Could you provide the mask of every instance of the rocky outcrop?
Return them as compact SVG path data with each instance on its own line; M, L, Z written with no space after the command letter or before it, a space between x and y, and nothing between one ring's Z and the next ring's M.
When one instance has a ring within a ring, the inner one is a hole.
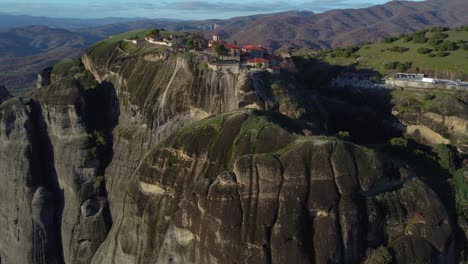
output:
M52 71L49 84L35 91L28 102L10 96L0 88L0 178L3 182L0 198L5 201L0 208L0 263L312 263L338 262L355 263L364 260L368 249L386 246L397 262L435 260L453 262L453 231L446 210L437 197L407 165L371 150L331 138L316 136L323 132L324 123L319 102L300 97L294 80L273 80L270 76L224 73L206 70L206 55L194 54L159 53L142 43L124 50L115 36L88 49L80 60L69 60L59 63ZM307 122L289 119L272 111L239 109L252 108L278 111L297 118L307 117Z
M364 259L366 248L386 245L393 251L399 264L411 259L418 263L437 255L443 261L451 261L450 250L452 231L445 209L435 194L406 165L391 161L370 150L344 142L322 137L305 137L292 133L302 129L288 120L267 112L240 111L198 122L185 128L149 152L136 170L122 195L124 202L122 214L116 219L106 242L96 254L93 263L328 263L356 263Z
M31 126L25 106L17 99L11 99L4 102L7 95L6 90L0 88L0 104L0 120L1 124L0 129L0 154L2 162L0 164L0 176L3 182L0 186L0 198L2 201L0 209L0 258L3 263L14 263L14 261L18 261L22 263L29 263L33 258L33 243L31 239L33 231L32 221L31 204L32 198L34 191L28 183L28 178L31 178L29 158L26 151L31 149L31 145L25 125Z
M56 195L53 183L53 177L47 174L47 158L38 151L40 129L37 125L36 119L21 99L14 97L7 98L8 94L0 89L0 140L0 178L2 182L0 189L0 198L1 202L0 211L0 257L1 263L61 263L61 250L59 236L59 232L56 228L58 223L55 210L57 205L55 201Z
M104 240L111 225L106 193L103 186L105 169L111 158L112 137L111 133L117 119L116 98L112 88L108 87L100 87L86 91L81 88L79 82L73 78L65 78L40 89L33 96L34 100L33 111L43 118L43 125L46 132L45 136L50 143L50 148L54 170L62 196L61 220L60 231L65 263L90 263L95 251Z
M251 98L244 99L245 92L241 89L250 80L244 75L224 74L203 70L199 67L204 63L204 57L189 57L166 53L159 55L131 56L121 53L118 48L105 61L91 49L83 55L82 61L86 69L90 71L102 85L110 85L115 92L118 103L115 110L119 113L118 124L112 132L112 158L109 165L102 176L104 176L112 218L116 219L121 213L123 202L123 193L131 176L141 161L147 151L159 142L188 124L212 114L216 114L237 109L240 103ZM90 226L80 219L79 212L80 204L86 201L86 198L68 202L71 212L70 218L75 220L66 221L69 230L62 230L64 238L64 252L67 263L76 263L73 256L81 252L78 241L83 241L77 236L73 237L74 232L70 232L71 228L78 226ZM67 152L79 155L73 158L73 164L65 163L68 167L63 167L62 172L69 171L75 167L83 166L83 155L75 150L60 147L62 143L57 142L58 149L63 153L56 154L62 156ZM96 243L86 249L85 260L94 254L98 239ZM72 187L70 198L76 196L83 187ZM68 186L76 176L75 175L62 185ZM85 183L97 173L90 172ZM58 139L65 131L51 137ZM78 140L70 146L80 145ZM255 101L248 101L247 104L255 104ZM80 125L69 124L74 128ZM64 119L58 114L59 121ZM77 112L72 106L71 112ZM78 131L81 137L86 135ZM96 119L98 123L104 119Z
M455 116L446 116L430 112L415 112L394 113L403 124L402 129L406 136L415 140L423 144L433 146L439 144L451 144L458 147L461 153L468 153L468 120Z
M152 55L159 60L148 60L146 56L133 56L121 53L118 48L111 45L103 54L97 52L101 47L92 47L83 54L82 61L87 70L91 71L98 81L111 83L114 87L120 103L120 116L116 127L113 132L114 141L113 148L114 154L113 159L106 171L106 187L108 192L113 217L117 217L122 210L123 202L122 193L125 189L132 174L137 167L148 150L186 125L214 114L218 114L234 110L247 105L254 107L259 99L252 88L251 79L245 74L222 73L204 69L203 65L207 62L203 54L172 54Z
M36 84L36 88L41 88L45 86L50 85L51 81L51 75L53 68L51 67L49 67L42 70L38 73Z

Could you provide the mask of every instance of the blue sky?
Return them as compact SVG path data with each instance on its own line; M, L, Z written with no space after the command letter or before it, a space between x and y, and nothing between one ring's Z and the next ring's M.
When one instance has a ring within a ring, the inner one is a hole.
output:
M55 17L92 18L115 17L139 17L158 18L191 19L228 18L230 17L262 13L267 13L291 10L308 10L316 12L321 12L333 9L342 8L359 8L387 2L388 0L273 0L269 1L261 0L198 0L194 1L184 0L75 0L0 0L0 12Z

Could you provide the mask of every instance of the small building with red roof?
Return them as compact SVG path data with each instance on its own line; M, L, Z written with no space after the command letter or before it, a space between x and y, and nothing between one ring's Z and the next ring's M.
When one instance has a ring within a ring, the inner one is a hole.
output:
M267 49L262 47L261 45L256 46L254 45L246 45L242 48L242 52L248 53L251 57L258 57L263 58L267 53Z
M238 45L225 43L224 46L224 47L228 52L230 56L240 56L241 50L239 46Z
M265 68L269 67L269 65L270 61L266 59L262 58L255 57L255 58L248 59L246 62L248 66L252 67L256 67L261 66L259 67Z

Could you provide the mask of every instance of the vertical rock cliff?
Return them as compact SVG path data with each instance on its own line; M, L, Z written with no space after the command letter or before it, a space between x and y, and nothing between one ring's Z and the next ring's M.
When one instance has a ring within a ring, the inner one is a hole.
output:
M0 246L0 263L65 263L69 264L146 263L360 263L380 246L398 263L455 262L454 229L447 208L408 163L371 149L321 135L327 119L318 102L299 97L293 80L276 78L266 75L210 71L206 68L207 56L200 53L178 53L141 43L122 42L121 37L115 36L89 48L80 59L63 61L41 74L40 87L27 99L13 98L0 86L0 179L3 183L0 191ZM296 118L290 119L274 111Z
M443 261L453 261L450 251L452 232L446 211L434 192L415 176L409 167L389 160L370 150L324 137L302 137L293 133L301 130L291 121L266 112L241 111L198 122L183 129L149 152L131 177L123 196L124 204L121 214L116 218L108 239L95 256L93 263L355 263L363 259L369 245L386 245L395 252L397 262L403 263L407 260L420 264L436 255Z
M35 117L31 113L30 109L21 99L9 96L7 90L0 86L0 176L2 183L0 189L0 200L2 201L0 209L0 257L1 263L61 263L61 249L59 236L60 231L56 229L58 222L56 211L57 206L56 199L58 194L55 189L53 175L49 175L46 156L42 156L39 150L40 146L40 138L41 130Z
M84 91L76 78L66 77L43 88L34 94L35 104L32 109L38 115L42 117L47 139L50 143L50 149L53 160L53 166L62 195L61 199L61 238L65 263L89 263L95 251L105 238L110 227L111 221L108 209L107 194L102 186L105 170L111 158L112 131L113 125L117 117L113 109L116 98L112 91L103 87L98 87L103 91Z

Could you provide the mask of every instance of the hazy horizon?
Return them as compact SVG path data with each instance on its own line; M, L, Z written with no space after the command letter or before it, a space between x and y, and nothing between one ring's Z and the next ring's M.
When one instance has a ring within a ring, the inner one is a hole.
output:
M1 13L18 15L41 16L57 18L96 19L118 17L124 18L175 19L187 20L190 19L224 19L232 17L266 13L271 13L289 11L295 10L300 11L311 11L319 13L335 9L358 8L362 8L383 3L390 2L385 0L317 0L309 2L302 0L280 1L258 1L254 2L245 0L238 0L234 4L230 1L220 0L186 1L188 0L166 1L159 2L153 1L139 0L135 1L119 0L102 0L98 2L90 0L80 0L82 1L71 0L66 2L61 0L28 0L24 1L20 1L0 3L0 7Z

